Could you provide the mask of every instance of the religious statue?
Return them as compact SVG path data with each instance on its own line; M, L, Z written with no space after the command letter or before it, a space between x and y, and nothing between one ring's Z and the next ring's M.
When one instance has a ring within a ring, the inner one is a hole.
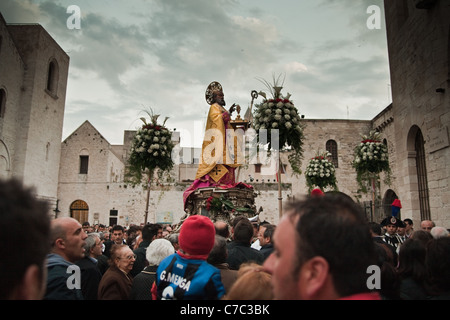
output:
M225 102L223 90L221 84L217 82L212 82L208 87L205 94L207 102L210 106L206 124L204 140L202 146L202 153L198 169L194 181L191 186L186 189L183 195L185 210L187 200L192 193L200 188L217 187L223 189L229 189L237 187L251 188L253 187L243 183L235 181L235 169L244 164L244 159L238 155L240 148L239 143L243 143L235 136L232 124L231 116L238 106L233 104L228 111L225 108Z

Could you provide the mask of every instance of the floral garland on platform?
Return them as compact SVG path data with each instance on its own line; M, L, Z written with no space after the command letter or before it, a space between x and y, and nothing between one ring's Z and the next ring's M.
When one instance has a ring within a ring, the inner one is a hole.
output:
M331 155L328 151L323 153L319 153L313 158L309 162L306 169L305 174L306 178L306 182L310 192L316 187L320 188L322 191L329 186L336 191L338 190L334 164L328 159Z
M224 196L219 197L215 197L211 196L207 199L205 207L207 211L215 212L214 213L227 211L236 212L251 212L252 210L251 208L241 207L235 207L231 200L226 199Z
M162 125L157 123L158 116L149 113L152 122L148 123L145 118L140 118L144 124L137 131L133 139L131 149L131 153L128 160L127 176L136 184L141 182L143 173L148 172L153 172L156 168L163 172L172 170L174 164L171 157L171 154L174 147L174 144L171 138L172 134L165 126L165 122L168 120L167 116Z
M354 159L351 165L356 169L357 175L357 180L360 187L363 192L367 192L366 183L373 179L378 179L380 173L384 171L385 175L384 183L390 185L391 171L389 163L388 152L387 146L381 142L381 133L372 130L368 135L362 135L362 140L354 151Z

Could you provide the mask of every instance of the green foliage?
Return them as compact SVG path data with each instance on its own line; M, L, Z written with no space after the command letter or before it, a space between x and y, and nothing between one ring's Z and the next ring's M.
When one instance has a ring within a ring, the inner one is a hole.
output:
M214 197L212 196L207 199L206 204L206 209L211 212L216 213L231 211L238 212L252 212L254 211L250 208L244 207L235 207L233 203L229 200L223 196L219 197Z

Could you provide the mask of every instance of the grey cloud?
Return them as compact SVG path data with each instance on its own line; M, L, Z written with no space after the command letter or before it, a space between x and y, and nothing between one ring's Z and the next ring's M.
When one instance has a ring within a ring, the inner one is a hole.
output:
M290 76L289 82L301 84L302 90L295 95L299 102L302 112L307 114L307 117L330 118L347 118L346 110L342 110L344 101L348 104L351 119L369 119L377 114L383 108L388 105L388 94L389 71L386 66L387 63L382 55L370 56L364 60L358 60L350 57L338 58L333 58L322 62L318 65L312 66L308 72L296 73Z
M291 77L292 81L301 83L311 89L317 92L335 93L344 92L350 90L359 95L366 95L373 90L373 84L385 83L388 72L385 68L386 63L383 56L373 56L366 60L358 60L351 58L334 58L323 62L319 65L315 67L313 72L294 73Z
M158 57L161 65L177 72L180 77L192 76L204 82L210 77L202 77L205 71L214 69L217 74L229 74L236 70L247 70L258 65L262 68L272 61L276 60L276 47L278 38L267 36L266 32L274 32L274 30L268 30L271 26L250 18L230 16L227 12L228 6L232 6L234 2L200 1L155 1L159 9L158 12L154 12L147 26L148 34L153 44L152 52Z
M40 14L45 17L45 21L42 23L46 29L50 30L51 34L62 47L67 50L71 59L71 67L96 72L100 77L105 79L113 89L123 92L125 88L124 84L120 79L121 75L132 69L137 67L144 62L144 57L143 53L148 47L145 36L137 25L126 25L117 19L104 17L98 14L89 12L83 13L81 21L81 30L71 30L67 28L66 22L69 16L66 11L67 7L49 1L39 4Z
M0 10L5 19L7 23L29 23L33 21L38 21L40 17L40 10L36 4L29 0L18 1L8 0L4 0L0 2Z
M386 37L385 33L384 4L383 0L341 0L337 1L333 0L319 0L319 7L327 7L333 10L336 10L336 14L342 14L345 7L352 9L345 9L346 14L348 17L347 25L355 31L354 41L364 45L372 45L378 47L380 46L380 37ZM381 18L380 16L381 29L369 29L367 26L367 21L372 14L367 12L368 8L372 6L376 6L380 8Z

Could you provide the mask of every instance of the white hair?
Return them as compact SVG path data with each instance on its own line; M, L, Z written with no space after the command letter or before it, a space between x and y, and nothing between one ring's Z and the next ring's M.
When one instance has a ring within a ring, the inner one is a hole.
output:
M172 254L176 252L172 244L169 240L160 238L162 239L157 239L153 240L147 248L146 253L146 258L150 265L154 265L158 266L163 259Z
M449 236L449 231L443 227L436 226L438 227L433 227L430 232L434 239L436 239Z

